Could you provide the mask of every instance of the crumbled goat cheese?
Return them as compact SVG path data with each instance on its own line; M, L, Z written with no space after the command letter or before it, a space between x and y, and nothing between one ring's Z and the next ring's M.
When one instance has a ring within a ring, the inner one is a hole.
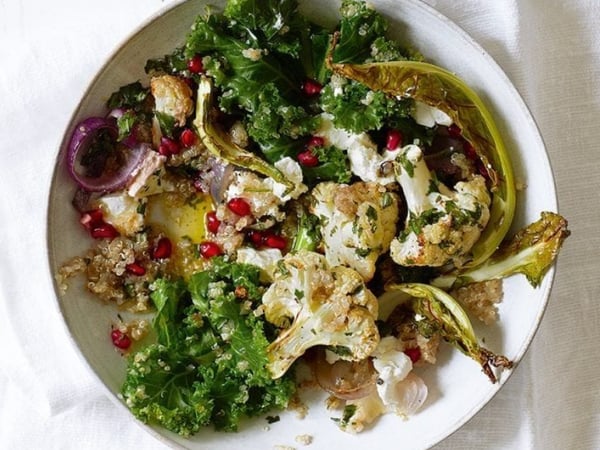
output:
M396 384L401 381L412 371L412 363L409 357L398 348L398 341L394 336L389 336L382 339L373 354L373 365L378 374L377 391L384 405L392 405L397 402Z
M333 124L331 115L323 113L320 127L316 134L317 135L324 138L326 143L347 151L351 172L366 182L376 182L382 185L386 185L396 181L393 170L386 173L385 168L387 163L394 160L401 150L386 151L383 155L379 154L377 146L371 139L367 133L354 134L342 129L336 128Z
M421 102L417 101L415 103L415 108L413 113L413 117L418 124L431 128L437 124L447 126L452 125L453 121L447 114L437 108L433 107Z

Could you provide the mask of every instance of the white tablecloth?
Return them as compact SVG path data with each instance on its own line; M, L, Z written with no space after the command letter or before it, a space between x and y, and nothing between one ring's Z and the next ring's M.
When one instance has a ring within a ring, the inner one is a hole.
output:
M52 0L0 0L0 281L0 449L160 449L165 447L132 422L105 396L96 379L86 370L68 340L53 302L50 279L45 266L45 211L49 181L61 134L85 86L110 51L139 23L169 2L154 0L104 0L100 1ZM572 233L561 254L549 307L530 350L500 393L466 426L439 445L438 449L600 449L600 312L599 306L600 192L600 0L554 0L431 0L427 2L464 28L493 56L518 88L535 117L545 140L556 178L561 213L569 219Z

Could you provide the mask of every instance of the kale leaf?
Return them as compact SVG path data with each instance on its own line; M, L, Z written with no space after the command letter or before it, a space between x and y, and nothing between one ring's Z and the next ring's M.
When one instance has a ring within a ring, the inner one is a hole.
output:
M143 104L149 93L149 89L144 87L139 81L124 86L110 96L107 102L107 107L111 109L120 108L139 110L142 109Z
M181 281L157 280L152 297L158 309L153 325L159 340L129 357L126 380L121 391L127 404L138 418L146 422L157 422L170 430L185 436L193 434L202 427L211 424L218 430L235 431L241 418L255 415L286 406L296 387L290 375L273 381L268 370L266 349L269 344L265 334L263 319L253 314L251 308L259 303L264 288L259 283L259 268L250 265L230 263L221 258L215 258L214 265L210 270L194 274L187 284Z
M335 63L362 63L383 50L389 56L389 60L402 58L402 54L397 45L385 37L388 27L386 19L369 4L360 0L343 0L340 11L342 17L339 26L340 38L332 56Z
M342 150L334 146L320 147L311 148L311 152L319 159L319 165L312 167L303 167L303 172L306 180L310 185L319 181L333 181L339 183L348 183L352 177L352 173L350 169L350 164L346 153Z
M266 3L249 0L229 1L223 15L212 15L198 18L186 41L185 51L188 57L198 54L204 55L206 73L213 77L216 86L220 89L219 105L226 113L243 115L246 129L267 160L272 163L284 156L294 156L302 146L301 137L312 133L316 125L315 115L311 108L315 101L302 94L301 87L307 77L325 79L324 59L329 36L323 30L307 22L296 12L298 2L290 0Z

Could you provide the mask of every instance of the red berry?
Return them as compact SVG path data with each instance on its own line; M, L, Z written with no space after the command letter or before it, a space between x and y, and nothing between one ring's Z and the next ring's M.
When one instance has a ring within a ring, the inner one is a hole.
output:
M94 226L90 231L91 236L95 239L109 238L110 239L117 237L120 233L110 224L104 222Z
M409 348L404 350L404 352L411 360L413 364L420 360L421 356L421 351L419 347L415 347L413 348Z
M172 245L170 240L166 237L161 237L157 242L151 252L151 257L156 260L161 259L170 258L172 251Z
M124 333L117 329L113 329L111 332L111 338L113 345L120 349L125 350L129 348L131 344L131 339Z
M307 149L311 149L317 147L323 147L325 142L323 137L317 136L312 136L307 143L306 146Z
M189 59L187 63L187 67L189 71L195 74L199 74L203 72L204 70L202 59L201 55L196 54L193 58Z
M187 128L182 131L182 132L180 136L180 141L182 146L188 148L193 146L196 142L196 135L194 131L188 128Z
M322 89L322 85L316 81L311 79L306 79L303 84L302 87L303 92L308 96L314 96L320 94L320 93Z
M170 138L162 136L161 138L161 142L158 150L161 155L166 156L174 155L179 153L180 149L178 142Z
M270 248L274 248L282 250L286 248L287 242L285 238L279 235L272 234L265 237L264 240L265 245Z
M455 124L451 124L447 129L448 135L452 137L457 138L461 136L461 129Z
M251 214L251 207L247 201L240 197L236 197L231 199L227 204L228 208L234 213L240 216L246 216Z
M402 135L400 131L396 129L391 129L387 131L386 142L386 148L389 150L394 150L400 146L402 145L403 136Z
M308 167L314 167L318 165L319 164L319 160L317 156L313 154L309 149L298 154L297 157L298 162L303 166Z
M221 255L222 251L218 244L214 242L208 241L203 241L199 246L199 251L202 257L209 259L213 257Z
M146 273L146 269L143 266L136 262L126 265L126 271L131 274L133 275L142 276Z
M209 211L206 215L206 228L212 233L216 234L218 231L221 221L218 219L215 211Z
M248 232L248 236L251 241L254 245L258 247L262 245L263 245L265 237L265 233L259 230L251 230Z

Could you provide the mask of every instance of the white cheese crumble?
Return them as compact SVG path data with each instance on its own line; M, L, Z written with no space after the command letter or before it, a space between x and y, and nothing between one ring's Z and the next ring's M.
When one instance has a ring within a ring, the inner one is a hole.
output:
M281 250L275 248L271 248L259 250L249 247L244 247L237 250L237 263L242 263L251 264L257 266L261 269L261 275L265 277L268 280L272 280L273 269L278 261L283 258Z
M445 113L437 108L415 100L415 107L412 116L418 124L431 128L438 124L438 125L449 126L453 123L452 119Z
M382 339L373 354L373 366L378 373L377 390L378 394L385 406L395 405L398 401L396 387L397 383L403 380L412 371L412 363L409 357L400 350L398 344L399 341L393 336L389 336Z
M291 199L295 199L308 190L308 187L303 182L303 174L299 163L290 157L285 157L274 163L274 165L284 176L284 177L294 185L292 192L286 194L286 186L268 177L266 181L271 187L273 192L282 202L286 202Z
M141 230L144 225L144 216L138 212L141 200L134 199L125 193L108 194L101 197L98 203L103 212L104 218L107 222L114 226L121 234L128 236L132 235Z
M347 151L351 172L366 182L376 182L382 185L386 185L396 181L393 171L388 174L383 174L381 169L383 164L389 161L393 161L402 149L390 151L386 150L383 154L379 154L377 146L371 139L367 133L354 134L342 129L336 128L332 121L332 116L328 114L322 114L320 127L316 134L325 139L326 143Z

